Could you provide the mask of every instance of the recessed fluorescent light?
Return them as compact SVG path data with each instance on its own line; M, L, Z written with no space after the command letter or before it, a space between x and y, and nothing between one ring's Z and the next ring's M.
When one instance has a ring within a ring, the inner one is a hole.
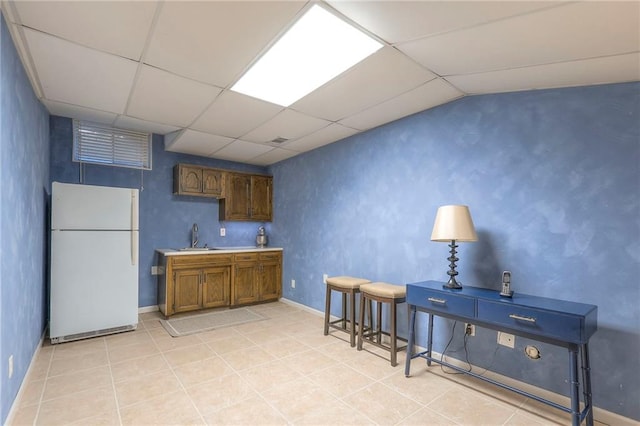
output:
M283 106L288 106L356 64L382 47L381 43L318 5L314 5L244 74L231 90Z

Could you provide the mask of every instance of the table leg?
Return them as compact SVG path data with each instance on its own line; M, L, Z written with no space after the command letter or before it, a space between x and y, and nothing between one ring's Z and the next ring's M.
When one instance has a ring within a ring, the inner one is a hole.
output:
M405 371L405 377L410 377L410 369L411 361L413 354L415 335L415 327L416 307L410 304L409 309L409 332L406 352Z
M433 330L433 314L429 313L428 316L428 327L427 348L427 365L431 367L431 361L430 359L432 355Z
M572 426L579 426L580 424L579 389L578 370L578 364L577 360L578 354L578 346L573 346L569 348L570 376L570 390L571 404Z
M586 418L586 422L587 426L593 426L594 421L593 416L592 394L591 385L590 363L589 359L588 348L588 343L581 346L582 362L583 378L584 400L585 406L588 407L588 412Z

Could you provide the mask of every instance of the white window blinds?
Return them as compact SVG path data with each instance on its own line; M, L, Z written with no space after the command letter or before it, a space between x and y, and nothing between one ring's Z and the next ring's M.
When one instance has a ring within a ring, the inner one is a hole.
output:
M151 170L151 148L152 134L126 130L111 127L107 125L85 121L73 120L73 161L87 163L126 167L147 170Z

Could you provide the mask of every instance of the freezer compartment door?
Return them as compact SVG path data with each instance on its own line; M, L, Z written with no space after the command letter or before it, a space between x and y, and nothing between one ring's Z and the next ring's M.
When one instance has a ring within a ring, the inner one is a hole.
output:
M139 194L137 189L105 187L101 186L70 184L55 182L52 185L52 229L63 230L91 230L95 229L110 230L138 230L138 202Z
M52 231L52 237L50 337L52 338L138 324L138 263L132 264L132 232L122 231Z

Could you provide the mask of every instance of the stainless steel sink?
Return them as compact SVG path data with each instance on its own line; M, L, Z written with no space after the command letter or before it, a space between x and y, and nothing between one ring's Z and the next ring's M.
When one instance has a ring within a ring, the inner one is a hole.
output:
M186 248L181 248L177 250L179 251L204 251L215 250L215 248L207 247L184 247Z

